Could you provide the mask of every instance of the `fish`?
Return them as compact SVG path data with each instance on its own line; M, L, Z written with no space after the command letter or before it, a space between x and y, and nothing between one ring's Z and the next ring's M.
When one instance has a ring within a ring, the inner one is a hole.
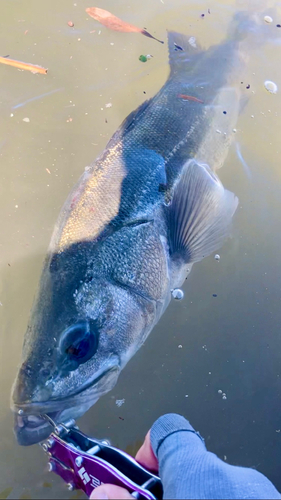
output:
M239 18L234 36L229 33L224 42L204 50L197 44L189 44L190 37L172 31L168 32L170 73L166 82L155 96L130 113L109 141L104 151L84 172L63 206L54 229L24 340L21 362L12 391L11 407L14 414L14 431L19 445L30 445L44 440L53 430L50 420L56 423L79 418L103 395L113 388L121 371L145 341L171 302L171 290L181 286L195 264L219 248L230 234L232 221L239 199L221 183L217 172L223 165L233 138L233 129L238 118L241 95L241 72L247 60L244 42L250 32L243 13L242 34ZM193 100L183 101L178 95L194 96Z

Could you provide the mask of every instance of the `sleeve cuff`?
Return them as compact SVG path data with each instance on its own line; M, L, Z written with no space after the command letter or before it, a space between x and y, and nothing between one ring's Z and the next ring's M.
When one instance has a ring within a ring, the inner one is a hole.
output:
M150 435L151 445L154 453L157 457L159 447L167 437L174 433L183 431L190 432L196 435L202 442L204 445L204 439L200 436L199 432L196 432L189 422L182 416L175 414L167 414L160 417L152 426Z

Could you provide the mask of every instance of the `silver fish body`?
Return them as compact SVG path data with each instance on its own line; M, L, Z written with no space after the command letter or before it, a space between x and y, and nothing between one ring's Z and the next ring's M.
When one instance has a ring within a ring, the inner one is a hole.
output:
M156 96L129 115L109 142L104 152L91 167L87 168L65 203L60 215L52 238L24 342L21 366L13 388L12 407L15 414L15 431L19 443L26 445L41 441L53 430L42 415L47 414L55 421L79 417L116 383L119 373L145 340L169 304L172 289L181 285L193 265L221 246L229 231L232 218L237 206L237 198L223 187L215 172L222 164L228 152L239 110L239 88L231 84L243 61L239 41L231 39L204 52L186 37L169 32L169 42L171 73L169 79Z

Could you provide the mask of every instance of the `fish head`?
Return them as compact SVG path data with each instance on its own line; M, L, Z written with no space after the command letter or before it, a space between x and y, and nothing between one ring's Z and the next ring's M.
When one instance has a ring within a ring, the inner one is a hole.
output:
M62 255L46 263L24 341L22 362L12 390L12 409L15 414L15 433L19 444L26 445L34 444L46 438L53 430L51 425L43 415L49 416L55 423L62 423L70 418L76 419L87 411L98 399L115 385L120 371L138 348L147 325L146 316L138 300L123 287L113 283L99 274L90 276L88 266L83 264L83 258L78 259L76 264L77 255Z

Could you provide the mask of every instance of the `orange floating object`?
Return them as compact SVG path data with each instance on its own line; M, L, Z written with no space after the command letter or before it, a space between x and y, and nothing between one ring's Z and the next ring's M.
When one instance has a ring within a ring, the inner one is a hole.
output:
M47 69L44 68L30 63L26 63L19 61L3 57L0 56L0 63L1 63L15 67L19 69L26 70L28 70L35 73L47 74Z
M125 32L135 32L140 33L146 36L156 40L161 43L165 43L159 40L153 36L145 30L137 27L124 21L110 13L110 12L100 8L93 7L86 9L87 14L108 28L116 31Z
M180 94L176 97L183 99L183 100L187 100L200 103L204 103L204 101L193 96L183 95L185 94Z

